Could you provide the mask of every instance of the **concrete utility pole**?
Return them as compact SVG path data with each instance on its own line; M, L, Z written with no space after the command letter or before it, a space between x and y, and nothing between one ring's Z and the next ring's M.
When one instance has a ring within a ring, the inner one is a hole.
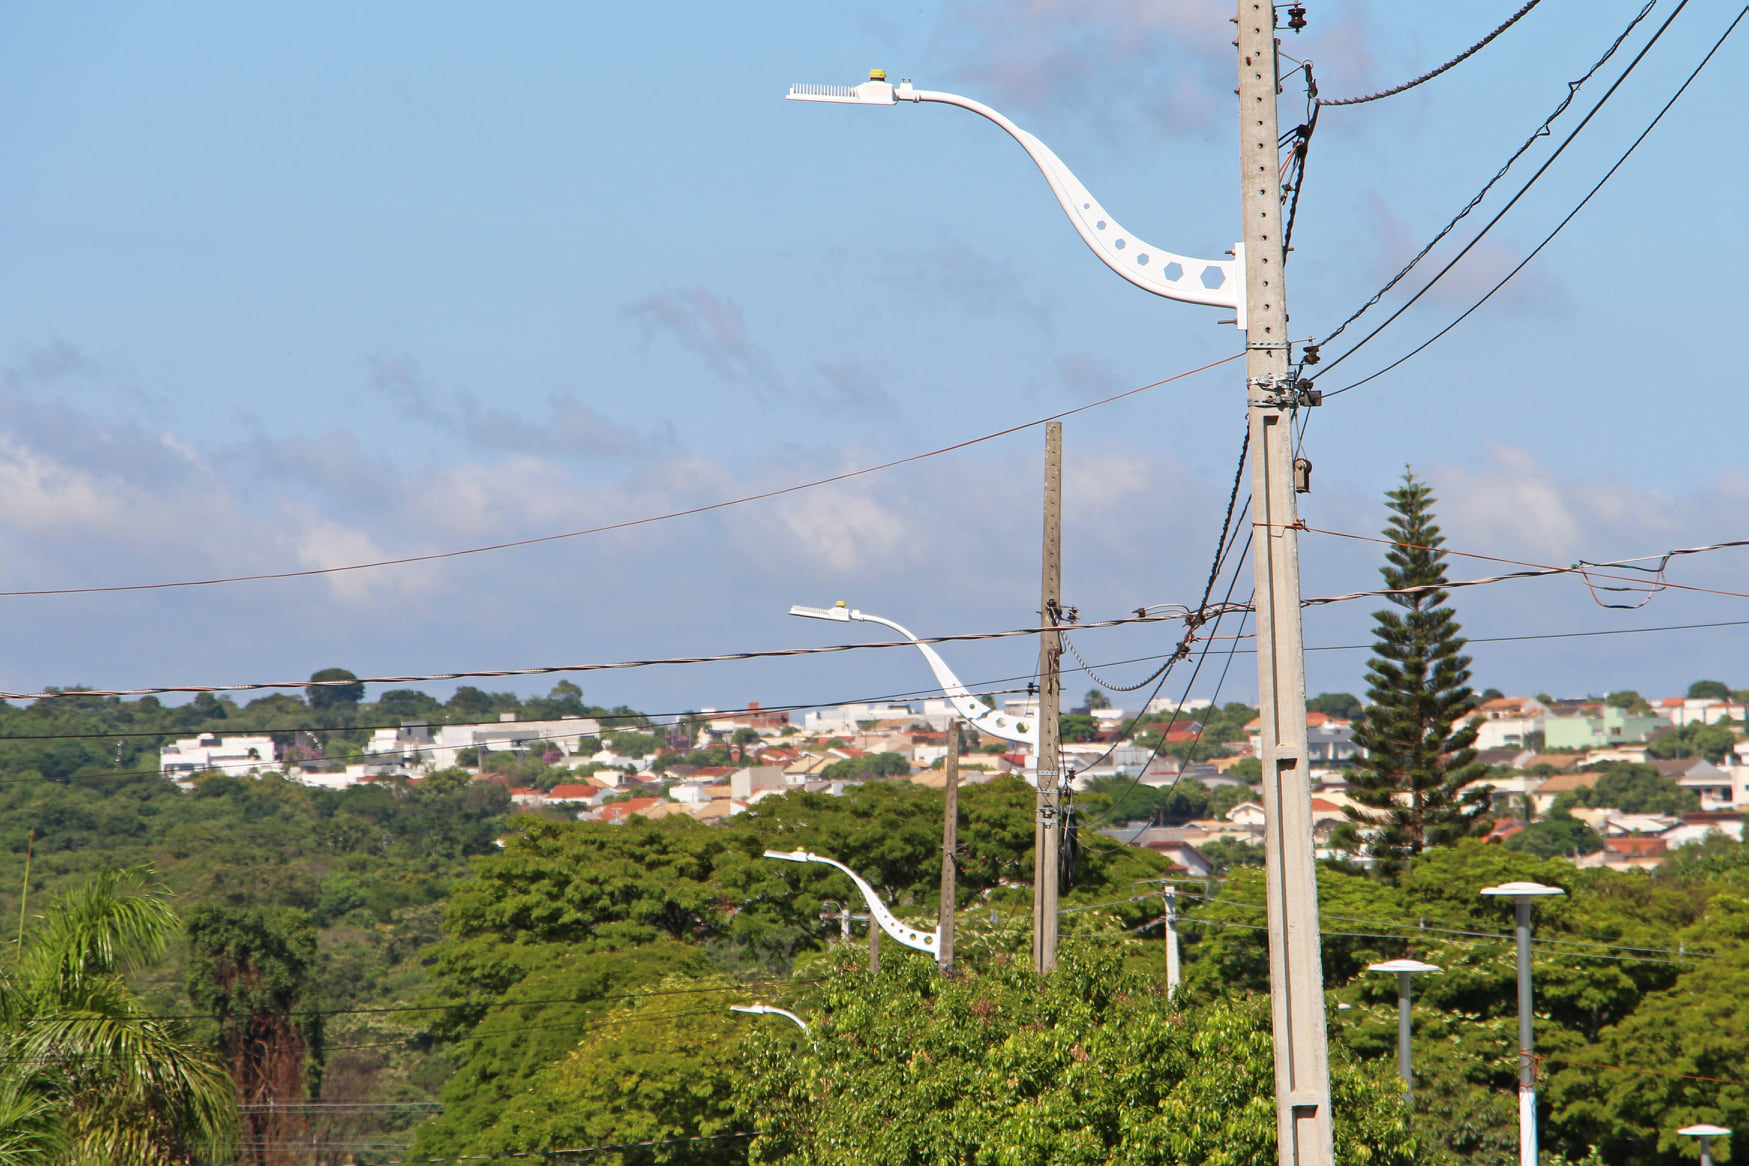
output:
M957 893L957 827L960 738L961 729L957 721L950 719L947 732L947 752L945 762L943 846L938 932L939 937L938 968L942 973L952 973L954 960L955 908Z
M1274 8L1267 0L1240 0L1238 21L1242 236L1253 515L1256 533L1253 543L1264 803L1266 814L1266 876L1279 1155L1282 1166L1331 1166L1334 1157L1308 763L1292 420L1297 391L1289 369L1277 112L1278 82Z
M1033 955L1036 972L1042 974L1055 970L1057 959L1058 917L1058 862L1061 820L1059 811L1060 725L1060 634L1055 630L1061 605L1060 539L1061 535L1061 422L1051 422L1046 425L1046 444L1041 595L1041 632L1038 672L1038 737L1033 930Z
M1168 884L1163 887L1164 910L1165 916L1166 970L1169 998L1173 996L1181 982L1180 957L1178 925L1177 887Z

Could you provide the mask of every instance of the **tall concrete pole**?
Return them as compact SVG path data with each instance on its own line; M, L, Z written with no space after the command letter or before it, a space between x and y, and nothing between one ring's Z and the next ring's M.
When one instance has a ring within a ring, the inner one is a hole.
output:
M944 973L952 973L954 961L955 906L957 894L957 870L956 865L958 796L960 745L960 726L957 719L949 719L945 766L943 844L938 932L939 937L938 968Z
M1060 845L1060 676L1061 638L1055 627L1061 606L1061 575L1060 552L1061 522L1062 423L1052 422L1046 425L1046 446L1041 593L1041 632L1038 674L1038 752L1035 845L1033 954L1035 969L1040 975L1055 970L1057 959L1058 917L1058 860Z
M1169 998L1174 995L1181 982L1177 888L1169 884L1163 888L1166 941L1166 972Z
M1289 364L1277 115L1277 50L1273 5L1267 0L1239 0L1238 21L1242 231L1253 517L1256 524L1253 548L1266 839L1267 903L1279 1153L1281 1166L1333 1166L1333 1146L1318 909L1309 786L1296 503L1292 480L1294 388Z

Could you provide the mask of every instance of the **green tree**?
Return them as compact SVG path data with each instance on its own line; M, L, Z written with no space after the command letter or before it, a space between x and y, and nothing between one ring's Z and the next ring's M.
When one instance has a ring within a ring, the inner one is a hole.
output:
M1092 741L1098 732L1094 718L1088 714L1060 714L1059 721L1060 740L1064 742L1085 742Z
M315 928L305 913L289 909L231 908L209 903L194 910L186 929L192 954L187 993L197 1008L213 1015L218 1027L218 1043L230 1064L233 1086L242 1104L248 1155L258 1162L277 1161L280 1156L271 1147L294 1140L307 1132L300 1104L319 1095L323 1054L323 1024L317 1005L317 942Z
M1391 544L1382 573L1387 589L1406 592L1388 597L1398 610L1376 612L1375 644L1368 669L1370 707L1353 736L1366 753L1350 776L1350 795L1362 808L1347 811L1356 824L1371 831L1368 845L1386 874L1430 845L1445 844L1476 831L1488 806L1488 788L1471 784L1486 773L1474 750L1476 726L1468 721L1478 702L1468 684L1470 659L1460 653L1465 643L1445 589L1443 536L1434 520L1432 490L1406 470L1402 485L1387 495L1392 517L1383 532Z
M1546 818L1531 823L1505 840L1505 847L1510 850L1526 852L1541 858L1560 857L1595 853L1603 848L1602 838L1591 827L1573 817L1564 808L1551 812Z
M759 1166L918 1163L1249 1166L1276 1158L1273 1055L1267 1000L1225 997L1187 1008L1173 1003L1156 974L1125 972L1116 954L1068 942L1061 950L1059 969L1041 981L1020 960L944 979L927 959L896 954L874 977L849 952L831 961L815 990L808 1043L772 1026L756 1029L735 1091L743 1129L757 1130L748 1159ZM1331 1082L1337 1161L1404 1166L1419 1159L1387 1061L1359 1064L1333 1048Z
M1731 691L1727 684L1715 680L1699 680L1690 685L1686 695L1691 699L1728 700L1731 696Z
M1700 757L1719 765L1737 746L1737 737L1731 729L1721 724L1704 724L1695 722L1659 733L1648 741L1647 750L1651 756L1662 759L1675 759Z
M227 1077L174 1023L157 1018L126 980L160 958L177 926L167 889L155 882L148 867L101 871L50 904L25 944L13 954L0 986L0 1162L101 1163L129 1166L186 1161L193 1154L217 1155L230 1145L235 1131L235 1104Z
M1618 690L1607 695L1606 702L1608 706L1632 711L1636 711L1649 707L1640 693L1634 690Z
M1328 715L1351 721L1362 715L1364 707L1359 698L1347 693L1325 693L1307 702L1308 711L1322 712Z
M1614 808L1625 813L1677 814L1698 809L1698 797L1692 791L1684 790L1673 780L1662 775L1653 766L1622 762L1606 763L1596 784L1580 795L1589 806Z
M312 684L305 688L306 698L311 708L316 710L345 709L349 710L356 707L364 695L365 687L351 671L341 668L326 668L313 673L310 678Z
M1084 697L1084 707L1090 710L1100 710L1112 708L1111 702L1102 689L1098 688L1091 688Z
M874 777L885 777L908 774L911 770L910 761L900 754L891 752L880 752L846 759L826 765L820 772L820 778L827 780L849 780Z

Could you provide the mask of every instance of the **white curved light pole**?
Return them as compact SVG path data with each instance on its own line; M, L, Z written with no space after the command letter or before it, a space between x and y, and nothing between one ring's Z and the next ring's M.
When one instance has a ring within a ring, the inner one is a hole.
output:
M1480 895L1513 898L1516 910L1517 986L1519 1018L1519 1106L1521 1166L1537 1166L1536 1098L1533 1047L1533 1009L1530 904L1537 898L1564 894L1563 889L1529 882L1511 882L1481 889Z
M1701 1166L1712 1166L1710 1151L1710 1141L1712 1137L1728 1135L1732 1131L1728 1128L1706 1123L1701 1123L1678 1130L1678 1134L1697 1137L1699 1141Z
M889 911L871 886L846 865L833 859L806 851L785 852L766 850L763 857L799 863L820 863L834 867L850 877L867 902L871 916L880 928L901 944L934 956L939 948L939 932L922 932L903 924Z
M785 1009L760 1003L755 1003L750 1005L730 1005L730 1011L757 1015L776 1015L784 1017L793 1022L805 1032L809 1032L809 1025L794 1013Z
M1411 959L1397 959L1369 965L1367 971L1393 973L1398 976L1398 1017L1399 1073L1404 1083L1405 1104L1412 1102L1413 1080L1411 1056L1411 976L1416 973L1441 971L1438 966Z
M790 87L788 100L890 106L901 102L950 104L974 112L1000 127L1016 140L1038 166L1078 235L1109 268L1132 284L1154 294L1182 302L1234 309L1237 327L1246 328L1243 244L1236 244L1233 259L1211 260L1188 257L1145 242L1121 226L1047 146L997 111L981 103L956 94L916 89L907 78L894 87L882 70L875 70L868 81L853 87L801 84Z
M869 622L890 628L913 643L924 656L944 694L959 714L980 732L1036 748L1039 740L1037 719L1016 718L985 705L970 693L931 645L922 642L911 632L896 622L849 607L842 600L828 609L793 604L788 614L794 616L840 622Z

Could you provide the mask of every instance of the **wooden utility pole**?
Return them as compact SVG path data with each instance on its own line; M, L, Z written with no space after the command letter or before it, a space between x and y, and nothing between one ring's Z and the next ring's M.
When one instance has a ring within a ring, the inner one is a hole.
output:
M872 975L879 972L879 945L881 929L877 922L871 918L869 924L869 969Z
M1055 970L1058 932L1058 860L1060 845L1060 691L1059 662L1062 644L1056 626L1061 606L1061 567L1060 562L1062 429L1060 421L1046 424L1046 446L1041 593L1041 633L1038 672L1038 734L1033 931L1034 969L1041 974Z
M1309 786L1296 503L1293 478L1293 420L1298 391L1289 367L1277 105L1279 91L1275 9L1270 0L1239 0L1237 24L1242 231L1252 503L1256 534L1253 544L1263 792L1266 817L1266 887L1279 1153L1281 1166L1333 1166L1333 1145L1318 909Z
M947 734L947 752L945 760L943 847L938 925L938 967L942 973L952 973L954 961L955 908L957 893L957 828L960 737L961 729L957 719L950 717Z

